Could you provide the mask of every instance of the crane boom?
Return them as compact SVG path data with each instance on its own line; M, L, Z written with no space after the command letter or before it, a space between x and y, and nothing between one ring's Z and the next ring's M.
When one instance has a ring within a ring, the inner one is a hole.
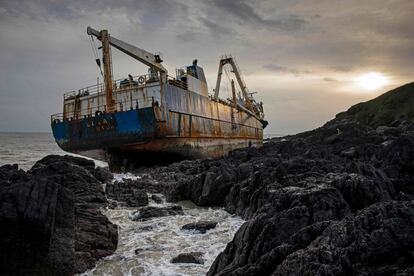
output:
M223 65L230 64L235 75L238 83L240 87L244 97L248 102L250 100L248 94L247 88L241 76L238 68L235 62L233 57L229 56L221 59L219 63L219 67L218 72L216 85L215 92L215 96L213 96L217 99L219 95L219 92L222 74L223 69Z
M264 117L263 111L261 106L257 104L249 92L245 83L242 77L239 69L235 60L232 56L224 56L220 59L218 72L214 97L217 101L218 100L220 89L221 80L223 71L223 67L227 64L231 64L230 65L238 83L243 95L244 100L244 104L240 105L236 100L235 93L234 81L231 82L232 88L232 95L233 99L232 101L235 106L243 110L259 120L263 125L263 127L266 127L268 123L267 121L263 119Z
M147 51L120 40L114 37L110 36L108 40L110 45L114 47L135 59L163 74L167 74L167 70L161 63L162 61L159 55L153 54ZM94 29L88 26L87 30L87 34L92 35L102 41L101 32Z

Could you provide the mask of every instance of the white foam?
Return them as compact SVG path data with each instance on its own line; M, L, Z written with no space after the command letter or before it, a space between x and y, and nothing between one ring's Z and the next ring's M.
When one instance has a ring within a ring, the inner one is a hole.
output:
M94 269L88 271L83 275L166 275L205 275L214 260L232 239L235 233L244 221L239 217L231 215L222 209L214 208L194 208L187 202L180 203L184 210L184 215L163 217L141 222L133 222L128 217L137 209L129 208L121 208L105 211L110 220L118 225L119 241L115 254L100 261ZM219 222L215 228L210 230L205 234L196 234L191 231L180 230L184 224L200 220L210 220ZM173 264L169 261L178 254L187 252L202 252L205 264ZM143 249L137 254L134 253L137 248ZM166 203L160 205L171 205ZM153 227L149 231L148 227Z
M133 180L140 179L141 177L128 172L129 173L114 173L113 176L114 177L113 181L122 182L125 180L123 179L129 179Z

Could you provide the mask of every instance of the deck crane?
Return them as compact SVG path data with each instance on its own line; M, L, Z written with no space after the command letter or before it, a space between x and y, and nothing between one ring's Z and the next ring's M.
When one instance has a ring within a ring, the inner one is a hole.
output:
M233 79L232 82L232 92L233 104L247 112L252 116L256 118L261 121L264 127L269 123L263 119L264 117L262 104L257 103L252 96L253 93L250 93L242 77L239 69L235 60L232 56L226 55L228 56L224 56L220 59L218 72L214 97L215 100L218 100L219 96L221 80L222 75L223 71L223 67L228 63L232 67L232 71L235 75L237 81L242 92L245 104L241 105L236 102L235 95L235 91Z
M88 26L87 30L87 34L95 37L102 42L103 61L106 98L106 111L110 113L115 111L115 105L112 96L113 85L112 82L112 65L110 51L110 45L116 48L126 54L148 66L151 76L158 76L158 72L162 82L166 82L168 72L166 68L161 64L162 62L160 55L151 53L145 50L132 45L109 35L107 30L98 31Z

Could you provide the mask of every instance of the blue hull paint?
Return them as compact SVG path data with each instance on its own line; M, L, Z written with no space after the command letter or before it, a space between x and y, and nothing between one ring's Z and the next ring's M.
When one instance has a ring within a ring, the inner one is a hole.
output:
M262 143L263 131L263 125L259 120L245 112L234 108L228 104L214 101L209 98L168 84L164 84L160 106L157 101L153 102L152 106L89 117L76 120L66 120L52 123L52 128L56 142L64 150L112 163L119 161L110 161L119 158L122 164L125 156L142 160L152 158L164 160L169 158L178 159L190 159L210 157L219 157L234 149Z
M59 146L63 149L69 151L76 149L76 151L82 150L103 149L116 147L131 143L136 143L143 142L156 136L156 122L153 107L124 111L76 120L67 121L56 123L52 123L52 128L55 139Z

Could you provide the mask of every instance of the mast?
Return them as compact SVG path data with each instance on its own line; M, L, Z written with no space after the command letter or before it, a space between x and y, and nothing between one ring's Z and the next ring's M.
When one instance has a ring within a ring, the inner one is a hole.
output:
M112 70L112 65L110 49L109 38L109 34L107 30L101 30L100 35L102 43L103 60L104 74L104 80L106 96L106 112L111 113L115 111L113 96Z
M232 78L231 83L232 95L232 99L234 107L235 108L237 108L237 102L236 93L234 81Z

